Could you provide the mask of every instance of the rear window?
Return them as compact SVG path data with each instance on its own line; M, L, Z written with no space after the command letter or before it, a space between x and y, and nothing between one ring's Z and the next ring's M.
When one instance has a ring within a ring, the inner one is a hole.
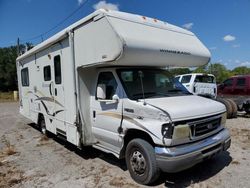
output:
M213 76L205 75L197 75L194 82L207 83L215 83L215 78Z
M187 76L183 76L181 80L181 83L189 83L191 79L191 75L185 75Z
M232 86L233 84L233 80L231 79L229 79L223 82L225 86Z

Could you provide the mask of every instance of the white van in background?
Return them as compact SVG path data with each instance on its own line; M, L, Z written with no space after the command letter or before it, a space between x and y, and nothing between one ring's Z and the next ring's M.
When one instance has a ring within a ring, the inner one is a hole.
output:
M189 74L177 75L175 78L185 86L188 91L193 94L202 96L210 98L216 98L217 94L217 89L216 80L215 76L211 74L197 73L191 73L193 74Z

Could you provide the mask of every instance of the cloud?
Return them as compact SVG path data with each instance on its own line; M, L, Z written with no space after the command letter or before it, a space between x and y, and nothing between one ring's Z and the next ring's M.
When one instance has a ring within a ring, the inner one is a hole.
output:
M244 62L243 62L239 65L244 66L250 67L250 61L246 61Z
M226 42L228 42L236 40L236 37L231 35L227 35L223 37L223 40Z
M231 46L234 48L239 48L240 46L240 44L235 44Z
M115 10L119 10L119 6L120 5L116 4L109 3L105 1L99 1L98 3L93 5L93 7L95 10L102 9Z
M237 59L233 61L235 62L234 63L238 65L236 66L245 66L250 67L250 61L245 61L247 60L244 61Z
M182 27L186 29L191 30L194 24L192 23L185 23L187 24L183 24Z
M79 5L83 3L83 0L77 0Z
M235 63L239 64L240 62L241 61L237 59L236 58Z
M212 50L216 50L218 48L214 46L215 47L211 47L208 49Z

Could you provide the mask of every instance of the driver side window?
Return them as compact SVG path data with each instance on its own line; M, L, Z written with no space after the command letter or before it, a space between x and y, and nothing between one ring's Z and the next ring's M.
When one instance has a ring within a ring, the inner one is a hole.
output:
M99 74L97 86L100 85L105 85L106 87L106 98L104 99L108 100L112 100L112 96L116 93L116 90L118 85L112 72L103 72ZM97 92L96 95L97 96ZM97 97L95 98L97 99Z
M232 86L233 82L233 80L231 79L229 79L225 81L224 82L225 87L227 87Z

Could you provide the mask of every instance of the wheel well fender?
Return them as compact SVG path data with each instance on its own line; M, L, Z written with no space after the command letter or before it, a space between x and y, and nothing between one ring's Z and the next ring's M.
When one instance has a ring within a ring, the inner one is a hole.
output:
M39 113L38 116L37 121L37 125L39 125L41 120L44 119L44 115L41 113Z
M119 158L124 158L125 156L126 146L127 148L128 143L132 140L136 138L140 138L146 141L153 146L155 146L155 144L153 140L149 134L143 131L136 129L131 129L127 130L123 139L123 146L120 152Z

